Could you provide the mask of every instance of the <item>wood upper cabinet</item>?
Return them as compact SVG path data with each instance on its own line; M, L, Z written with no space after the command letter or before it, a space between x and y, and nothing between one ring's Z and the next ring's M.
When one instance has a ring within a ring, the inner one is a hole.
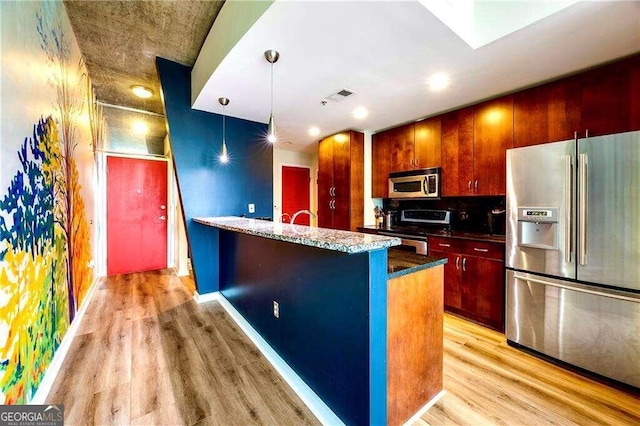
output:
M438 116L416 122L414 126L414 164L416 168L441 167L441 117Z
M364 216L364 135L358 132L346 131L326 138L319 142L318 161L318 223L319 227L356 231L357 226L363 226Z
M372 198L384 198L388 197L388 176L391 170L390 153L390 145L388 141L389 137L389 131L386 131L377 133L372 136Z
M465 108L442 115L441 120L441 156L442 178L442 196L449 196L470 195L472 190L470 183L473 179L473 108Z
M636 130L640 130L640 56L636 56L616 63L592 70L582 74L582 123L580 136L584 137L587 130L590 137Z
M513 96L506 96L474 106L474 146L473 181L471 185L474 195L506 195L506 150L513 147Z
M414 135L415 127L413 123L390 129L388 139L391 165L390 172L405 171L414 168Z
M513 95L514 123L514 148L566 140L574 138L574 133L580 129L581 115L581 77L571 77L519 92Z

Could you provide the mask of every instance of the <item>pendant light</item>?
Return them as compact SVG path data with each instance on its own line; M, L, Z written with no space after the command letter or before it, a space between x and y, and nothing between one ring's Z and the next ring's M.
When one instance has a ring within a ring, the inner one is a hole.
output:
M268 123L267 140L271 143L275 143L277 139L276 136L276 128L274 119L273 114L273 98L274 100L273 91L274 86L273 81L273 64L278 61L279 57L279 52L275 50L271 49L264 52L264 56L267 61L271 64L271 111Z
M225 106L229 104L229 99L221 96L218 100L222 106L223 112L222 117L223 121L222 144L222 148L221 153L218 160L222 163L226 163L229 161L227 148L226 143L226 123Z

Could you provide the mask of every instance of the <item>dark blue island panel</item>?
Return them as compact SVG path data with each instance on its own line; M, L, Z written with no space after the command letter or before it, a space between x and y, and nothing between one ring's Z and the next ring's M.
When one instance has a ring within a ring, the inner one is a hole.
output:
M386 249L350 254L285 242L229 231L214 229L218 234L219 250L220 291L226 298L315 392L347 425L386 424L386 288L387 282ZM273 315L273 301L279 304L279 319Z

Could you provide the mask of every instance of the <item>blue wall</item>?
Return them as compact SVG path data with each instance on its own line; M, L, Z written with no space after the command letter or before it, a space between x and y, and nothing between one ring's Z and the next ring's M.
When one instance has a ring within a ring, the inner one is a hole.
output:
M191 68L162 58L156 58L156 65L162 88L165 112L174 162L186 224L188 239L198 292L202 294L218 290L217 245L216 236L211 228L197 225L192 221L192 217L238 215L245 214L256 217L272 215L273 147L265 139L267 125L226 116L226 138L230 159L229 164L220 164L217 160L221 148L222 132L222 115L191 109ZM255 214L248 214L247 203L254 203L256 208Z
M343 253L216 229L220 246L220 289L223 295L333 411L348 425L386 424L386 316L387 252L383 250L350 255ZM276 319L272 312L272 301L279 302L280 318Z

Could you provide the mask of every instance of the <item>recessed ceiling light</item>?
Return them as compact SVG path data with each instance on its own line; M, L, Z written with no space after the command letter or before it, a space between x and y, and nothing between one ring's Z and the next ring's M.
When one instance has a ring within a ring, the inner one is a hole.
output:
M138 120L134 121L132 126L134 131L136 134L145 135L147 134L149 130L148 125L143 121Z
M437 91L441 90L445 88L450 84L450 80L447 74L443 73L437 73L430 77L428 81L428 85L431 90Z
M144 99L149 98L153 95L153 91L150 89L144 86L138 85L134 85L130 87L131 91L137 96Z
M308 132L310 136L314 136L314 137L319 135L320 133L320 129L317 127L311 127Z
M367 117L368 116L368 112L367 109L361 106L359 107L357 107L353 112L353 116L357 119L363 119Z

